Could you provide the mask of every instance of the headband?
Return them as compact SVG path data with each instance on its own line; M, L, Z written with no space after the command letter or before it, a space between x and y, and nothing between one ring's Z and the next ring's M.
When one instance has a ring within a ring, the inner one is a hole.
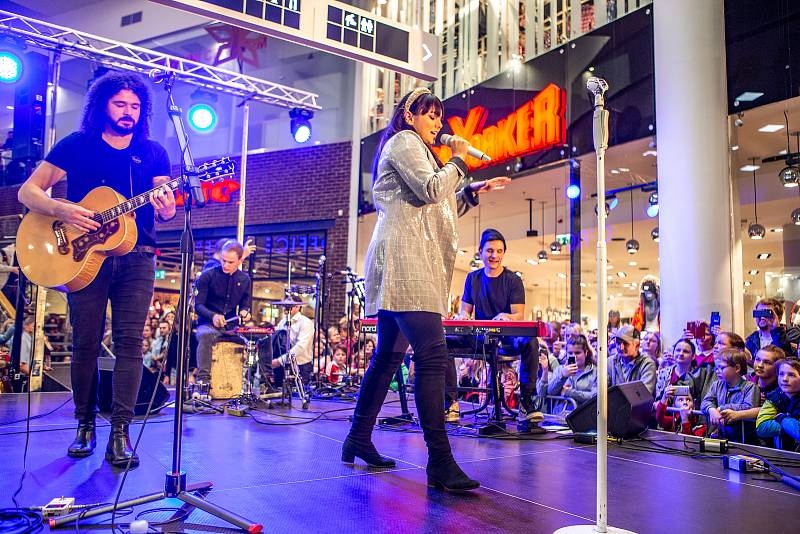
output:
M430 90L424 87L418 87L412 91L406 101L404 108L406 112L410 113L411 106L416 99L423 94L430 94L431 92Z

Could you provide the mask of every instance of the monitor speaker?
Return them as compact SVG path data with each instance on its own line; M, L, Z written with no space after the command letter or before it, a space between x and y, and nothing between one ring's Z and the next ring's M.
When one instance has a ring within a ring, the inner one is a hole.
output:
M637 436L647 429L654 401L653 396L641 380L614 386L608 389L608 431L611 436L624 439L629 439ZM597 396L572 411L566 418L568 425L573 432L596 432L597 426Z
M165 386L156 380L157 375L144 366L136 404L134 414L138 416L145 415L155 387L156 392L152 407L151 413L156 413L169 401L169 393ZM99 362L98 407L101 412L112 412L112 379L115 359L106 357L100 357Z

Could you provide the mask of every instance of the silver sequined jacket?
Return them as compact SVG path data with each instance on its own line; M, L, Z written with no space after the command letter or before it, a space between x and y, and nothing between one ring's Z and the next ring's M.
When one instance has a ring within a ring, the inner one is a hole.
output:
M448 296L457 250L456 219L478 204L478 196L461 185L468 169L461 159L455 157L440 168L421 138L414 131L404 130L393 136L384 146L378 164L376 178L373 185L373 197L377 212L377 220L365 259L366 279L366 316L374 316L379 310L398 311L426 311L446 315L448 308Z

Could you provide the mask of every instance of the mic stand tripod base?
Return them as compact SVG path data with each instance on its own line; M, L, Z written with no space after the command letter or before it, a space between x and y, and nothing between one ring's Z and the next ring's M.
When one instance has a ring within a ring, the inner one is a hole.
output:
M415 424L415 419L413 413L407 412L409 413L404 413L397 416L392 416L379 419L379 424L387 426L397 426L407 424Z
M591 534L600 532L595 525L575 525L571 526L563 527L555 531L554 534ZM607 528L602 532L610 534L636 534L632 531L611 527L612 526L607 526Z

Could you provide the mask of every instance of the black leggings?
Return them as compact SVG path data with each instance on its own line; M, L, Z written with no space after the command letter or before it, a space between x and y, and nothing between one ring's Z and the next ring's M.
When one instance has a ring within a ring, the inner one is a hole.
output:
M414 352L413 359L415 371L415 402L430 458L436 462L451 456L450 446L445 428L443 405L445 384L445 373L448 357L440 315L432 312L392 312L381 310L378 315L377 328L378 337L377 348L363 379L349 437L359 443L369 443L371 433L393 377L403 360L406 349L410 343Z

